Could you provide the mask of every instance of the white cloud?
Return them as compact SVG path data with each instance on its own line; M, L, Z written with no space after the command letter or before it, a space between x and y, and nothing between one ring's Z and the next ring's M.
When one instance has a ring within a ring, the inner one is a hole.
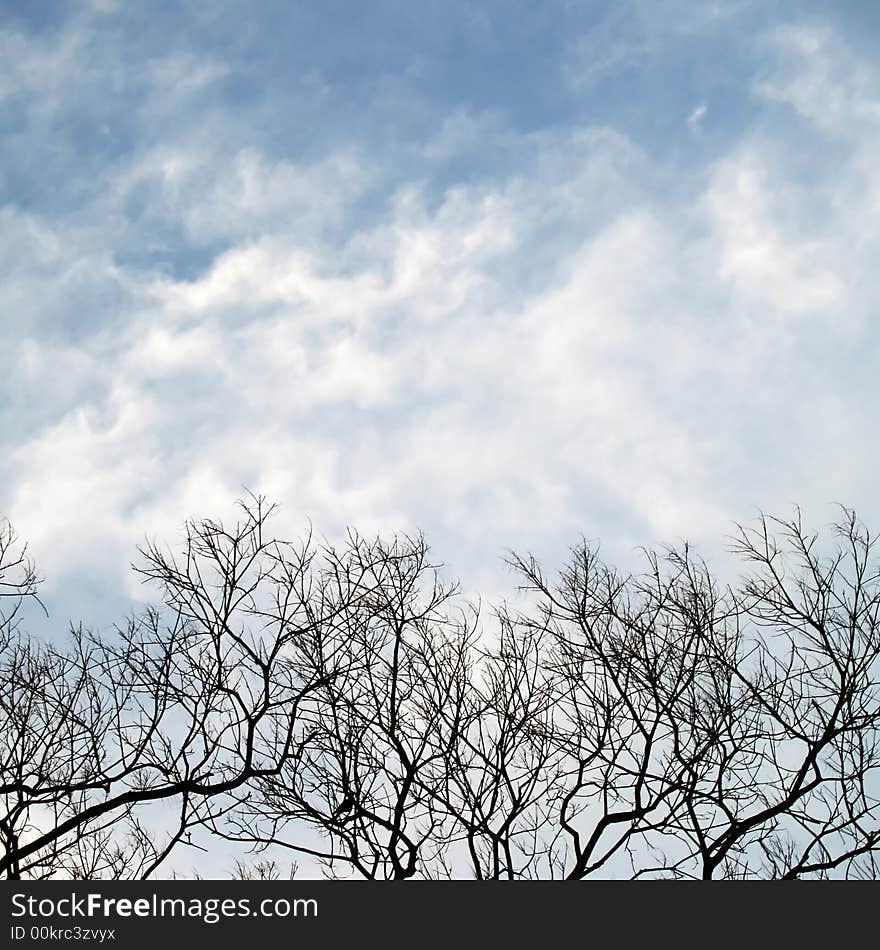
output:
M845 251L839 241L838 221L830 232L827 227L810 227L811 222L796 220L806 202L804 194L789 197L790 209L784 208L788 183L773 172L759 149L747 147L717 167L703 200L717 243L718 274L722 280L728 282L753 306L764 307L765 320L780 315L809 312L833 315L843 311L847 302L846 286L840 267L840 257ZM793 221L787 223L782 219L786 210L792 210Z
M873 127L875 132L880 121L880 99L876 66L857 57L844 41L826 25L790 25L777 29L772 38L776 65L765 78L755 84L757 92L768 99L789 105L805 118L824 130L848 137L859 134L865 125Z
M289 530L300 530L307 517L330 535L350 522L365 530L425 527L441 556L471 583L496 592L506 583L496 558L505 545L528 546L556 557L582 532L602 536L623 557L633 545L687 535L709 546L754 504L851 502L880 517L871 482L877 459L870 404L879 394L869 376L854 385L846 354L876 346L874 257L880 176L869 157L871 139L851 151L843 167L821 167L805 179L789 162L786 140L775 128L748 129L706 168L680 169L671 190L663 163L613 130L581 126L527 133L505 127L499 117L457 112L420 151L423 173L393 173L384 154L345 142L334 152L304 163L238 142L210 149L215 117L116 162L104 188L75 220L4 208L6 259L19 261L3 288L4 313L20 312L31 331L15 343L15 385L44 408L26 430L6 428L5 506L61 588L75 567L122 589L132 546L145 532L172 537L184 516L223 513L243 484L280 498ZM840 62L834 46L819 38L817 67L804 60L808 36L787 37L779 62L758 87L765 99L795 109L824 141L852 143L852 123L871 124L872 81L866 64ZM117 252L175 229L186 247L216 246L209 264L186 274L118 259ZM438 187L426 174L472 144L476 130L505 159L504 172ZM861 99L827 101L814 69L843 76ZM213 79L193 60L166 62L168 73ZM151 199L141 217L126 210L145 187ZM854 220L855 192L869 197Z
M706 103L702 103L695 107L688 117L687 123L691 128L695 129L699 128L708 111L708 107Z

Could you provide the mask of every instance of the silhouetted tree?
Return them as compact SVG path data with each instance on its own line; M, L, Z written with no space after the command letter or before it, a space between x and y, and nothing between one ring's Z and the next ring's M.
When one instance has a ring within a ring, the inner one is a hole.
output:
M443 580L422 536L367 539L351 532L340 547L289 544L264 534L270 508L254 497L233 529L208 521L188 524L181 556L148 544L137 570L162 593L161 602L104 638L76 629L64 649L30 640L19 631L22 600L36 596L38 577L7 527L0 537L2 664L2 873L12 876L148 876L196 830L249 846L260 859L236 865L238 877L276 877L280 851L310 856L331 876L508 879L614 877L739 878L876 877L880 830L880 570L874 538L848 509L826 538L807 532L800 519L761 518L755 528L740 527L731 546L744 571L737 583L723 586L688 546L646 552L642 574L622 574L602 561L596 546L581 541L557 575L548 575L532 557L510 555L525 600L496 608L488 623ZM160 813L167 826L173 802L174 824L161 835L149 829Z
M740 528L732 546L748 570L738 587L721 589L706 567L688 548L648 554L648 570L642 577L621 577L599 561L596 551L581 544L555 583L549 583L533 560L513 559L526 587L538 597L537 611L516 621L530 639L540 636L547 643L540 662L553 680L553 737L562 766L555 777L556 822L563 834L548 845L548 856L573 879L611 870L615 854L626 851L632 875L724 878L824 876L839 868L845 876L875 877L880 832L878 723L880 719L880 580L875 539L846 509L830 544L804 530L799 513L793 520L761 518L757 529Z
M464 716L470 674L469 657L474 631L473 618L463 612L454 616L446 610L456 590L444 588L422 537L367 540L351 533L342 549L329 551L340 607L297 654L300 676L322 681L304 714L306 736L300 755L288 759L282 769L253 783L240 808L218 833L259 845L275 844L317 857L332 875L344 866L367 878L396 879L428 874L447 848L450 828L441 793L447 778ZM320 833L323 843L309 846L301 840L304 823ZM322 672L333 662L338 672L332 679Z
M106 638L77 628L64 648L32 640L11 629L9 615L5 618L0 693L4 723L0 748L0 826L4 845L0 870L6 877L119 877L152 875L174 846L188 841L192 828L217 819L229 805L225 797L254 779L278 772L290 757L300 755L299 712L303 700L334 675L332 663L305 679L294 662L300 636L322 621L324 580L309 542L299 547L264 537L264 523L271 510L256 497L243 504L243 519L229 530L211 520L188 524L181 558L150 545L143 549L139 573L162 589L163 607L147 609ZM149 804L164 802L177 813L172 830L163 836L148 832L140 820ZM17 590L23 595L32 592L34 575L25 568ZM22 568L5 547L8 568Z

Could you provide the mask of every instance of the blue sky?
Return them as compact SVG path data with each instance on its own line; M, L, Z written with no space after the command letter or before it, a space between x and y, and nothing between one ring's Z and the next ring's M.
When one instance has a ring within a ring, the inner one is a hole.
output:
M58 3L3 3L0 18L0 323L6 371L0 381L0 505L42 564L52 630L70 616L103 626L145 593L128 576L135 545L148 533L174 542L184 517L227 515L244 484L280 500L279 532L298 534L308 521L332 539L349 523L365 531L422 528L464 587L496 596L511 582L498 559L506 547L529 548L557 564L580 534L601 538L610 555L627 562L636 546L688 537L714 558L733 522L800 503L816 525L831 518L837 500L880 527L877 472L880 71L875 63L880 7L874 3L445 2Z

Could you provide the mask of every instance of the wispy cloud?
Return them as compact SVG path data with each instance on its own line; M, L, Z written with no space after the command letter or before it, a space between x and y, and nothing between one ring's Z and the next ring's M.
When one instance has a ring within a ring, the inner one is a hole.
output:
M688 125L693 128L698 128L707 114L708 110L708 106L704 103L702 103L694 108L688 117L687 122Z
M771 24L751 61L738 48L722 81L724 32L713 18L673 33L611 17L605 28L628 50L650 40L650 77L634 56L612 80L616 106L608 109L586 86L562 82L577 61L563 63L554 80L566 101L544 123L485 90L485 108L440 86L420 89L424 121L392 126L350 123L343 93L387 97L363 102L383 115L406 85L344 51L359 48L355 35L340 33L311 89L329 111L317 118L288 62L277 62L267 88L254 86L250 58L271 25L258 19L243 34L244 52L186 29L165 54L132 45L128 7L46 33L10 26L2 42L16 57L3 85L12 151L3 168L4 349L10 368L3 382L0 506L32 540L59 602L88 616L96 594L77 585L83 576L99 577L108 597L138 594L125 579L133 544L147 531L172 537L185 515L226 511L243 483L280 498L289 530L299 530L308 518L331 535L350 522L368 530L423 527L454 571L491 592L507 583L496 557L506 545L529 546L555 558L583 531L626 557L634 544L686 535L709 545L754 505L853 503L875 519L876 424L871 409L880 393L869 367L876 347L878 173L871 157L879 82L874 64L850 52L833 22L817 28ZM715 94L683 78L660 99L639 96L639 78L677 75L682 42L694 57L702 39L713 45ZM529 37L505 38L522 44L521 96L529 95ZM480 33L483 55L494 48L491 11ZM430 75L435 51L426 48L409 58ZM559 55L582 56L584 48L559 35ZM108 112L98 102L106 89L119 89ZM681 137L683 114L702 134ZM292 60L309 64L308 51L293 46Z

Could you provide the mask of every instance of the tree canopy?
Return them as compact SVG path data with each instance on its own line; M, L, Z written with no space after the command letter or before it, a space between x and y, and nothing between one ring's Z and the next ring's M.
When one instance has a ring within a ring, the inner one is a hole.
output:
M732 878L876 877L880 838L880 569L875 538L849 509L825 532L810 532L799 514L738 527L730 548L741 569L737 584L722 584L688 545L645 551L641 573L622 573L603 561L597 545L581 540L554 574L528 555L512 553L508 560L523 596L485 611L466 601L433 561L423 536L364 537L351 530L342 544L282 540L271 533L273 506L248 496L235 524L191 520L180 552L146 543L134 568L156 593L155 601L106 634L73 627L64 642L35 639L24 630L22 605L38 598L40 577L9 524L0 529L0 837L0 873L9 878L140 878L160 875L174 852L190 847L248 847L257 863L238 866L241 876L272 874L274 856L285 853L317 863L328 876L509 879L613 877Z

